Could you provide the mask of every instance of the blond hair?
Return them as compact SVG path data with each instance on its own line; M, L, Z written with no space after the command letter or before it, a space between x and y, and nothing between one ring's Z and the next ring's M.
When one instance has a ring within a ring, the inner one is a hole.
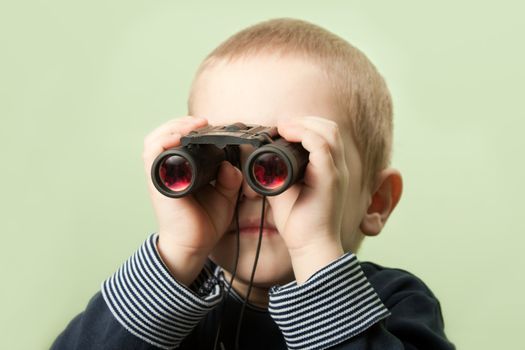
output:
M316 25L300 20L283 18L266 21L247 28L235 34L220 45L207 56L197 72L196 77L210 64L218 60L231 60L256 54L261 52L300 55L318 64L327 74L332 85L343 114L347 116L346 120L355 140L363 166L363 185L373 186L375 174L389 165L392 140L392 104L390 94L384 80L373 65L363 53L338 36ZM191 112L191 94L188 103Z

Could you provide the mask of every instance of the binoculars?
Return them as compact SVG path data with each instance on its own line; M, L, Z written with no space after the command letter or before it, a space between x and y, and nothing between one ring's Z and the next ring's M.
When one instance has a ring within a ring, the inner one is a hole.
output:
M168 197L177 198L193 193L216 179L221 162L226 160L240 169L240 144L252 145L255 149L249 156L242 169L244 177L251 188L256 192L265 196L273 196L281 193L295 183L303 178L309 154L300 143L290 143L278 135L276 127L268 127L257 125L247 125L239 123L223 126L207 126L196 130L181 138L181 146L175 147L162 152L153 162L151 170L151 177L154 185L158 191Z

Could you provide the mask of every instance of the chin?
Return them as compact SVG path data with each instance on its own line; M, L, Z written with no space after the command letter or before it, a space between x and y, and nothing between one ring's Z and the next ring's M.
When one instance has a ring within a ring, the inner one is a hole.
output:
M288 250L279 235L277 235L271 239L263 238L261 248L254 278L253 285L262 288L269 288L275 285L282 285L292 281L295 279ZM243 239L241 236L240 252L236 275L236 279L244 283L248 284L250 279L253 267L256 249L256 239ZM236 244L234 234L229 237L224 237L219 243L210 256L211 260L218 265L229 272L233 274L235 257L235 250Z

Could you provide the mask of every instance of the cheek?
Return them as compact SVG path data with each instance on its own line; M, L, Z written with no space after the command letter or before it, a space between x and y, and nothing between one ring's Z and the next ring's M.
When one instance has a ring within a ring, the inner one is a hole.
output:
M345 204L343 217L342 228L342 235L353 235L358 231L360 223L362 219L362 206L359 200L359 194L349 190L347 200Z
M341 237L342 244L345 251L353 251L357 248L358 244L361 240L361 235L359 227L367 209L367 199L363 190L362 183L362 168L359 155L354 149L353 152L346 159L348 167L349 178L343 217Z
M361 232L360 227L362 221L367 211L368 205L366 193L362 192L360 187L356 186L348 190L348 199L345 206L345 212L342 225L341 239L345 252L351 251L356 253L364 236Z

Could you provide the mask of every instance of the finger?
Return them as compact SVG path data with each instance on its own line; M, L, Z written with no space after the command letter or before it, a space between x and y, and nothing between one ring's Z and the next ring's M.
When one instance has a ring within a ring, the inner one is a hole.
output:
M305 185L309 187L316 188L320 187L325 189L329 186L332 186L337 179L338 173L337 167L334 160L329 142L323 137L312 130L310 130L299 124L286 127L285 137L288 141L295 142L301 142L302 146L309 152L309 161L305 171L304 180Z
M166 150L180 145L180 140L182 136L179 132L175 134L158 136L155 140L145 144L143 152L143 160L147 171L148 171L157 156Z
M229 200L236 200L236 197L241 185L243 177L241 171L230 163L224 160L221 165L218 172L215 187L218 192L224 197Z
M215 215L209 218L213 220L213 224L219 234L231 222L231 218L236 202L238 192L242 182L242 172L225 160L220 167L217 176L215 186L208 185L194 194L195 198L204 209L209 213L214 211L226 209L225 215Z
M145 138L145 143L151 142L159 137L176 133L183 133L179 130L186 129L190 125L195 125L199 127L205 126L207 123L207 119L200 117L186 116L184 117L178 118L170 120L152 131ZM187 132L192 130L192 129Z
M308 116L289 120L279 121L278 127L278 131L280 135L289 141L296 142L300 142L300 140L295 133L294 135L294 139L288 139L292 136L287 132L288 128L299 125L308 130L310 130L322 136L328 143L335 163L337 167L344 167L346 163L344 143L342 137L338 124L331 120L324 118L312 116Z
M207 120L203 118L195 118L192 117L188 118L183 118L182 120L170 121L146 137L144 141L143 158L146 168L150 167L156 157L161 153L166 150L180 145L180 140L182 136L187 134L194 130L206 125L207 125Z
M302 135L303 138L301 143L306 150L309 151L309 162L305 171L304 178L305 185L314 188L320 188L322 189L333 186L335 181L337 180L338 172L331 150L329 143L315 132L310 130L305 130Z

